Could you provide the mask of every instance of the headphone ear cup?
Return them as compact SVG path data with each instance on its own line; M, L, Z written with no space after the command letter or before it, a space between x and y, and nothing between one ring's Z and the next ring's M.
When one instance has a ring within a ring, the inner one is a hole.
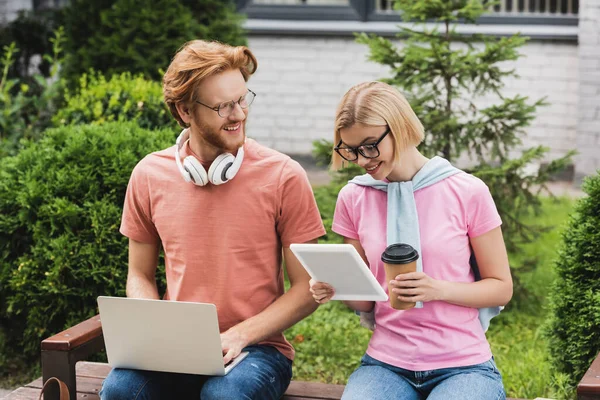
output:
M206 171L202 165L193 156L189 156L184 159L183 164L184 169L189 173L192 181L196 185L201 186L205 186L208 182L208 177Z
M216 158L212 163L209 169L208 174L208 178L211 183L215 185L220 185L227 182L229 180L226 175L228 169L234 164L235 158L232 154L228 153L223 153Z

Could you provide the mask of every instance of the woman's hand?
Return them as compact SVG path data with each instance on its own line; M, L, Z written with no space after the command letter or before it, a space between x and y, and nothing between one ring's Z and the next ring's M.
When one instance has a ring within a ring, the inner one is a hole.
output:
M392 295L396 295L399 300L407 302L418 302L416 301L426 302L439 300L443 300L443 291L444 281L436 280L421 272L412 272L410 273L400 274L396 276L395 280L390 281L390 285L392 288Z
M310 291L312 295L316 302L320 304L324 304L328 302L332 298L335 293L334 288L330 285L326 283L317 281L313 279L309 280L310 287Z

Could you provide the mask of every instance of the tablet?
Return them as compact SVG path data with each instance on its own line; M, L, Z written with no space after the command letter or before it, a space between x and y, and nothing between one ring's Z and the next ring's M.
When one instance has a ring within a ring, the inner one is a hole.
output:
M384 301L388 299L386 292L378 282L353 245L349 244L291 244L290 248L297 258L313 279L330 284L336 290L332 300L361 300Z

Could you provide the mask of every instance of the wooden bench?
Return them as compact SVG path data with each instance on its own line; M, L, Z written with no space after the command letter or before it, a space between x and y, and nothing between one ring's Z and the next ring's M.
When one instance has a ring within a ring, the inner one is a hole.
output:
M101 324L99 315L81 323L43 341L41 345L42 377L16 390L3 400L33 400L37 399L43 384L49 377L57 377L67 384L71 393L71 400L96 400L103 380L112 368L108 364L82 361L105 348ZM285 400L332 400L341 398L344 386L314 382L292 381L283 398ZM579 400L600 400L600 353L579 384L577 391ZM44 395L44 400L53 400L58 399L58 392L53 385Z
M42 377L14 391L2 400L37 400L44 382L50 377L56 377L66 383L69 388L72 400L79 399L93 400L100 399L98 395L102 382L112 368L104 363L84 362L88 357L104 349L104 342L99 314L83 322L45 340L41 344ZM309 382L293 381L282 399L289 400L299 400L320 399L327 400L340 399L344 388L344 385L335 385L316 382ZM53 385L44 392L44 400L53 400L58 399L58 392Z
M600 399L600 352L594 360L582 379L579 383L577 387L577 400L595 400Z

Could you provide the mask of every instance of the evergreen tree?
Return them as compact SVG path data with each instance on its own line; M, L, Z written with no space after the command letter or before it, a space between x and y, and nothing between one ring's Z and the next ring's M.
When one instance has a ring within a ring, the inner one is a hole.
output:
M538 212L540 208L539 194L552 175L563 169L570 160L573 152L541 166L536 172L526 172L530 164L541 163L549 149L539 146L519 151L526 128L532 121L537 108L545 104L543 99L531 101L525 96L518 95L510 97L502 96L503 79L516 75L514 70L503 68L502 62L517 60L520 55L518 50L528 40L518 34L500 38L477 35L463 35L457 32L457 22L473 23L494 4L484 0L396 0L395 8L401 11L403 20L415 22L409 27L402 27L398 36L404 40L403 48L396 48L390 40L376 35L357 34L357 41L370 47L369 59L390 67L393 76L382 80L399 88L407 97L425 127L425 139L419 149L428 156L440 155L452 162L467 155L475 164L466 170L483 179L489 187L503 220L504 237L509 251L515 252L521 243L531 240L541 228L523 223L522 217L529 212ZM497 98L493 105L483 106L477 101L485 95ZM527 261L524 265L536 265Z

